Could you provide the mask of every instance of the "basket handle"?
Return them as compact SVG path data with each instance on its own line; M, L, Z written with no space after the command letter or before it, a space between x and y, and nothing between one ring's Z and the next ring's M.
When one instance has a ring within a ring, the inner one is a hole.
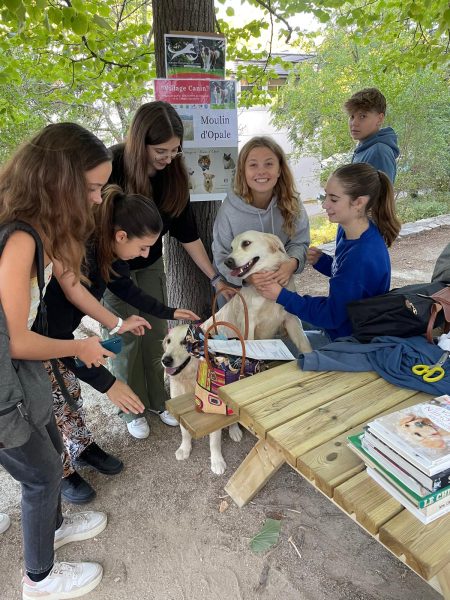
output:
M225 287L219 292L215 292L212 303L212 315L213 323L215 330L215 334L218 335L217 323L215 314L216 312L217 301L218 297L224 289L230 290L235 292L240 298L242 302L244 311L244 339L248 339L249 327L249 322L248 309L247 304L241 292L239 292L236 288L229 286Z
M205 338L204 343L204 353L206 362L209 370L213 369L209 356L208 351L208 341L210 332L218 326L225 326L232 330L237 335L242 347L242 361L240 371L240 379L244 376L245 363L246 357L246 352L245 343L241 333L238 328L231 323L224 321L218 321L210 325L204 334Z

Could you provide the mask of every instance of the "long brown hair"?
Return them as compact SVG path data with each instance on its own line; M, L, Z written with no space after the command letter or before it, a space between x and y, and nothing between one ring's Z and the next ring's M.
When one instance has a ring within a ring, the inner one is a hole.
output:
M45 250L51 258L61 261L65 271L71 270L78 279L81 275L80 269L85 253L85 242L93 230L94 223L85 173L112 159L106 146L93 134L76 123L61 123L48 125L29 141L24 143L4 166L0 173L0 223L22 220L34 225L43 235Z
M153 190L148 176L148 158L147 145L155 145L165 143L173 137L178 137L182 147L184 131L181 119L171 104L161 101L154 101L142 105L136 112L132 121L125 141L124 154L125 177L126 181L125 189L126 193L136 193L152 198L154 191L159 194L158 205L160 210L170 216L177 216L181 214L189 200L188 175L182 156L174 158L170 164L156 174L155 179L158 189Z
M366 206L366 214L376 225L389 248L400 232L401 225L396 215L394 192L392 184L388 176L382 171L377 170L367 163L355 163L342 166L331 175L340 181L347 195L353 200L361 196L369 196L369 200Z
M161 217L153 200L138 194L125 194L118 185L107 185L102 194L103 199L102 203L94 207L96 256L102 278L106 283L111 279L112 269L112 264L116 258L115 251L115 235L117 231L125 231L129 239L140 238L151 235L157 235L161 232L163 225Z
M295 234L296 228L296 224L299 218L302 206L298 192L296 190L294 180L284 152L280 146L271 138L266 136L258 136L252 138L244 145L239 154L238 161L234 183L234 192L247 203L252 204L253 200L251 190L247 184L245 176L245 166L249 153L256 148L267 148L275 154L279 162L280 168L280 175L274 189L274 194L276 195L278 207L283 218L283 230L291 237Z

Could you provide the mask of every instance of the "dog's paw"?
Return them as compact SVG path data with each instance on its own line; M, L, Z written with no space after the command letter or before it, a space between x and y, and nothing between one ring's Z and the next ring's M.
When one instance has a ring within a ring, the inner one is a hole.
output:
M185 460L189 458L191 451L192 447L190 446L186 446L182 444L177 450L175 454L177 460Z
M222 456L218 457L211 457L211 469L213 473L217 475L221 475L225 472L226 468L226 463Z
M232 440L236 442L240 442L243 436L242 429L238 426L240 425L236 423L229 426L229 435Z

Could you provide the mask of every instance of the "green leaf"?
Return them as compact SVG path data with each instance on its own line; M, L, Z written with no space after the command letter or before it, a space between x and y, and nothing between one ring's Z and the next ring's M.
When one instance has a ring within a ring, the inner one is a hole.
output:
M22 4L22 0L3 0L4 5L10 10L10 11L15 12L19 9Z
M265 522L259 533L251 540L250 545L252 551L256 553L260 553L265 551L277 543L281 528L281 521L269 518Z
M106 19L96 14L93 15L93 20L96 24L105 29L112 31L113 29Z
M79 35L84 35L88 31L89 25L88 17L84 14L76 13L71 21L71 28L73 32Z
M230 16L234 16L235 13L234 8L230 7L227 7L226 12L227 16L232 17Z

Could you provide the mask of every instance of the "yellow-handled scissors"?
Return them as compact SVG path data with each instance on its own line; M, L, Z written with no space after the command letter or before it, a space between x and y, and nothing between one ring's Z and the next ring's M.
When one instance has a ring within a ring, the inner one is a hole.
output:
M431 383L436 382L442 379L445 375L445 371L442 366L446 361L450 353L450 352L446 351L441 357L436 364L431 366L422 364L416 365L412 367L412 372L417 375L421 376L425 382Z

